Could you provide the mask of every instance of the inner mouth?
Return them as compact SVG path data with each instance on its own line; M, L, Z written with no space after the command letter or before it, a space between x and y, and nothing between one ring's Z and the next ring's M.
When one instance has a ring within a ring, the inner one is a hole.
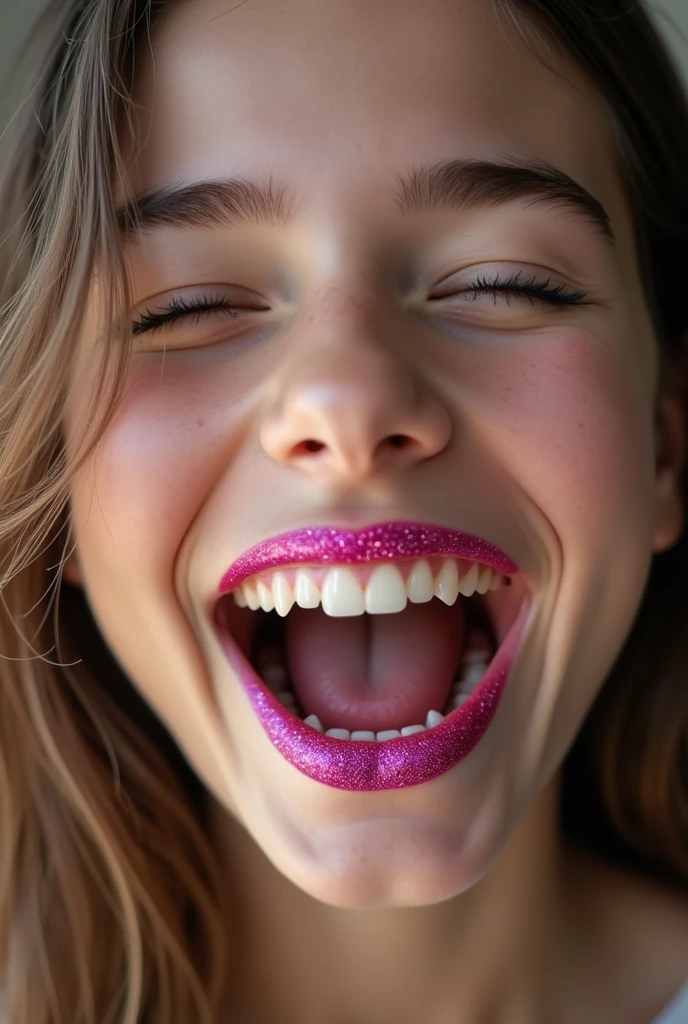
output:
M335 617L326 614L321 607L311 609L294 606L286 616L237 606L231 593L220 598L221 615L217 616L260 678L289 712L321 731L347 731L351 739L373 739L394 730L402 735L433 726L471 697L516 618L526 595L526 586L519 575L498 590L466 597L462 595L449 607L437 597L423 604L408 604L402 612Z

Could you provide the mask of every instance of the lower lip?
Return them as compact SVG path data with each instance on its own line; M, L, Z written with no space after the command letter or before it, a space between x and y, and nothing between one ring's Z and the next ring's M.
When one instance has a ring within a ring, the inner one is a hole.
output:
M469 754L483 736L495 714L518 651L527 622L531 601L526 598L516 619L487 669L485 675L468 700L449 714L442 723L426 731L381 742L343 740L326 736L313 729L284 708L256 673L226 629L220 630L220 640L230 666L236 673L262 726L273 745L291 765L310 778L333 788L351 791L371 791L399 789L427 782L447 772Z

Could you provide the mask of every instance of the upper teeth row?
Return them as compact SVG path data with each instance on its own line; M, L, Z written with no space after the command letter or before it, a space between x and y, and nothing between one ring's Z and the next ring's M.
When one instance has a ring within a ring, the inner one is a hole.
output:
M293 584L284 572L275 572L268 587L262 579L246 581L232 592L237 606L267 611L276 610L279 615L286 616L294 604L304 608L315 608L322 603L323 612L331 616L355 616L365 612L376 614L397 612L404 609L407 602L424 603L436 596L449 605L454 605L459 594L469 597L475 592L483 594L488 590L496 590L501 584L503 575L497 570L474 562L460 579L456 558L445 558L435 578L427 559L419 559L413 564L406 580L396 564L382 563L373 569L366 585L362 586L354 571L347 566L335 565L327 570L319 587L307 567L297 569Z

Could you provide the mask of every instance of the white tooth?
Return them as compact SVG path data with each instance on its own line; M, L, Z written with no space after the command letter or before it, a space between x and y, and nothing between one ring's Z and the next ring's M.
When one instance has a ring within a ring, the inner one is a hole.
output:
M472 563L470 570L461 578L459 585L459 593L465 596L470 597L474 593L476 584L478 579L478 567L477 563Z
M283 691L276 694L277 699L286 707L295 707L296 704L294 696L291 692L287 691Z
M298 570L295 583L295 598L296 602L300 607L307 608L315 608L319 606L320 602L320 590L305 570Z
M429 710L427 714L425 726L429 729L441 723L444 719L444 715L434 710Z
M372 614L391 613L399 612L405 608L407 603L407 593L403 578L398 568L391 564L383 564L375 568L371 574L364 593L365 611Z
M488 566L483 568L478 581L476 584L476 592L483 595L488 589L492 578L492 568Z
M246 598L248 606L251 610L257 610L260 606L260 601L253 587L244 583L243 588L244 594Z
M317 716L313 714L311 714L304 719L304 723L322 734L324 730L322 724Z
M374 741L376 737L374 731L363 730L351 731L351 740L355 741L362 740Z
M339 617L361 615L365 611L363 590L353 572L343 567L337 567L329 570L325 578L322 590L322 607L327 615Z
M265 666L260 673L262 679L271 687L282 687L287 683L288 677L288 672L284 665L277 663L273 663Z
M346 729L340 728L333 728L326 731L325 734L327 736L340 739L350 739L350 731Z
M488 589L491 591L498 589L502 584L502 576L496 569L493 573L493 577Z
M434 590L432 573L428 561L424 559L420 559L415 563L407 580L406 587L408 598L412 603L425 603L431 600L434 595Z
M406 736L414 734L420 732L425 731L425 726L421 725L410 725L412 726L403 727L401 730L401 735Z
M383 742L390 739L399 738L401 734L399 730L385 730L376 733L376 739L379 743L381 741Z
M452 605L456 602L459 591L459 579L457 565L455 559L445 559L445 560L435 582L434 591L435 596L439 597L442 601L448 605Z
M257 592L261 607L266 613L274 609L274 601L272 592L261 579L257 585Z
M283 617L287 615L294 603L294 595L287 579L282 573L276 573L272 582L272 591L275 609L279 615Z
M458 694L451 700L450 705L454 709L460 706L464 703L469 699L469 694Z
M236 604L240 607L247 607L247 602L246 598L244 595L241 585L233 591L234 600Z
M479 683L483 677L486 669L479 665L475 664L468 667L460 681L462 688L473 687Z

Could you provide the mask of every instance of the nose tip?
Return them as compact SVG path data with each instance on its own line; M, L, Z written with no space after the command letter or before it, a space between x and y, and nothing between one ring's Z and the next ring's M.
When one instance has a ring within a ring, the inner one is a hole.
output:
M341 353L329 353L303 360L285 376L278 391L277 402L262 424L261 443L267 454L281 464L321 480L341 483L366 481L377 475L404 471L441 452L448 442L451 431L449 415L437 396L433 394L415 369L390 352L369 347L363 357L359 347L355 361Z

